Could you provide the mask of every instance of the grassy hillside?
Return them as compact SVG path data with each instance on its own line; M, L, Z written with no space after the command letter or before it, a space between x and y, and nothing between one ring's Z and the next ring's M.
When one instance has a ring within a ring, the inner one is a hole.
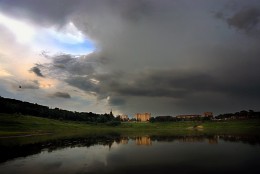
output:
M11 136L18 135L39 134L44 134L48 133L53 134L74 134L81 133L100 132L113 130L111 128L105 125L102 125L86 124L82 122L65 121L61 121L52 119L43 118L31 116L27 116L14 114L1 114L0 112L0 136Z
M103 124L97 125L87 124L78 122L66 121L62 121L50 119L31 116L27 116L14 114L4 114L0 113L0 144L21 144L19 145L25 144L41 142L46 141L53 140L61 138L82 137L93 135L97 135L108 134L115 133L112 127L107 126Z
M197 122L191 121L177 122L155 123L122 123L121 125L114 127L109 126L105 124L87 124L82 122L62 121L50 119L31 116L27 116L11 114L0 114L0 137L7 136L21 135L36 134L46 134L44 133L57 134L69 135L80 134L96 134L109 133L132 134L229 134L260 134L260 120L227 121L217 122Z

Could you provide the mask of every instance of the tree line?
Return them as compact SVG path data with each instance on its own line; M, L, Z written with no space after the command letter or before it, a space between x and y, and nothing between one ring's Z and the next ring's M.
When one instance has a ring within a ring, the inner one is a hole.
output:
M202 121L211 120L211 118L209 117L205 117L189 118L190 119L184 118L186 119L182 118L178 118L173 116L155 116L157 117L152 117L150 118L150 122L170 122L185 121Z
M260 119L260 112L258 112L251 110L245 111L247 110L241 110L243 111L232 113L230 113L220 114L212 118L210 117L202 117L189 118L185 119L179 118L172 116L160 116L152 117L150 118L150 122L168 122L185 121L198 121L215 120L222 120L239 119Z
M243 111L233 113L229 113L221 114L215 117L217 119L253 119L260 118L260 112L258 112L251 110L245 111L247 110L241 110Z
M46 118L61 120L81 121L93 123L105 123L109 122L116 121L115 118L112 113L108 114L107 113L103 114L98 114L90 112L80 112L64 110L59 108L53 108L55 109L50 108L47 106L40 105L36 103L35 104L18 100L14 99L4 98L0 96L0 113L16 114L29 115Z

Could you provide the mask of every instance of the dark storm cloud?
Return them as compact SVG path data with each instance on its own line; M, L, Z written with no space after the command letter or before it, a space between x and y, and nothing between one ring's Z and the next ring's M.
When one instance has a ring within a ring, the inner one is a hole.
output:
M222 102L226 104L241 100L241 104L237 103L236 108L243 108L246 102L253 106L259 105L255 98L260 97L259 85L260 43L259 38L251 37L259 33L259 1L253 0L243 1L209 0L189 1L177 0L173 1L141 0L113 0L101 1L82 0L72 1L68 0L60 1L21 0L19 1L0 1L3 12L31 20L38 25L51 26L61 26L71 20L78 29L91 38L97 45L96 52L86 56L77 56L66 54L62 54L48 57L52 63L35 65L33 73L40 73L47 77L56 78L70 85L88 93L95 95L99 99L108 99L109 104L129 112L143 109L147 111L151 110L170 114L174 112L203 110L207 107L220 111L227 106L220 106ZM251 35L240 34L237 30L246 32ZM217 11L213 17L212 11Z
M154 97L160 97L181 98L190 94L193 90L206 88L206 85L211 84L212 80L208 81L209 76L204 75L200 74L196 74L184 73L180 71L172 70L167 71L163 70L158 71L150 71L145 73L137 74L132 84L130 85L120 86L116 92L122 95Z
M40 69L36 66L34 68L33 66L30 70L30 72L32 72L36 74L36 75L40 77L44 77L44 75L42 74Z
M134 0L130 1L126 1L120 3L122 3L121 13L123 17L132 22L137 22L143 17L148 15L148 17L151 12L152 14L153 8L153 4L147 0Z
M247 1L227 1L226 6L225 5L223 9L214 13L216 18L224 20L230 27L236 28L236 29L244 32L252 36L260 36L260 1L254 0L251 0Z
M231 18L227 19L227 21L229 25L239 29L242 30L243 30L249 33L252 32L258 32L259 35L260 33L260 7L258 8L252 7L254 8L243 9L232 16Z
M72 1L68 0L43 0L45 1L37 0L11 0L13 1L5 0L1 0L0 3L0 10L12 16L18 17L19 18L23 18L30 19L38 23L40 22L42 24L47 26L55 24L55 25L59 26L67 22L69 14L73 12L79 1L77 0Z
M56 92L53 94L49 95L50 97L57 98L63 98L67 99L71 98L70 94L65 92Z
M224 14L221 12L217 12L213 14L215 15L214 16L218 19L224 19Z
M125 104L126 103L125 99L117 97L113 97L109 99L109 104L112 106L120 106Z
M58 28L65 24L67 22L71 20L70 16L76 13L74 12L84 11L85 14L91 14L95 13L101 16L105 15L109 11L115 11L126 19L132 21L138 21L144 14L148 14L150 10L151 5L150 0L128 0L124 1L112 0L72 0L74 1L68 0L43 0L14 0L10 1L6 0L0 0L0 10L4 12L9 15L19 18L25 19L29 19L39 24L46 26L55 26ZM98 11L98 13L95 12Z
M96 66L92 64L96 63L83 56L78 58L71 55L62 54L55 57L52 65L58 69L62 69L74 75L86 75L92 73L94 70L94 66Z
M46 77L50 77L59 79L63 80L68 78L72 76L77 77L83 77L90 76L95 73L96 73L96 69L100 66L106 64L108 60L103 56L99 55L99 53L92 53L88 55L77 56L69 54L59 54L52 56L44 56L47 57L51 62L52 63L36 64L33 68L32 66L32 70L39 70L40 73L46 75Z
M71 86L75 87L89 93L99 96L103 96L102 98L105 98L101 93L99 85L96 84L98 83L94 78L97 73L98 68L102 65L106 64L107 63L107 59L103 56L102 56L97 53L93 53L88 55L76 56L68 54L61 54L52 56L48 56L46 55L44 56L51 60L51 63L39 64L36 65L39 70L43 71L46 75L46 77L55 78L56 78L65 82Z
M213 75L209 73L194 71L172 70L149 70L149 71L132 74L119 74L93 75L90 77L71 77L64 80L70 85L76 87L82 90L96 95L98 98L103 99L109 96L111 98L110 103L114 105L113 100L116 104L117 99L123 100L124 98L131 97L169 98L176 99L186 99L195 94L200 94L204 93L211 94L217 93L228 96L253 97L260 97L260 94L257 89L260 88L260 83L259 83L253 79L229 75L228 74L224 77ZM250 73L246 76L259 77ZM90 79L93 78L100 82L96 83Z
M255 96L260 96L260 94L257 89L260 87L260 83L254 79L247 78L247 79L241 77L233 76L233 79L234 80L230 80L232 76L226 75L223 79L223 77L197 71L170 70L151 70L147 72L135 74L130 77L127 77L127 81L123 80L124 77L113 81L113 77L111 75L111 79L105 83L101 83L101 91L108 91L112 94L116 96L129 96L152 97L180 98L185 98L195 93L221 93L227 95ZM258 75L251 74L251 76L260 78Z
M97 85L87 77L69 77L64 81L66 82L72 86L77 87L77 88L87 92L93 93L95 94L99 92L100 90L99 86Z

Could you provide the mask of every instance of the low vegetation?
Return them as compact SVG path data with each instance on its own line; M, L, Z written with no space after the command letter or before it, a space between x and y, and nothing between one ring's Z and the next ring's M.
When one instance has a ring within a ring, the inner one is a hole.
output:
M154 134L220 134L230 133L235 134L260 134L260 122L258 119L254 120L248 120L212 121L191 121L169 122L157 122L153 123L145 122L122 122L115 121L104 123L90 123L75 121L63 121L45 118L41 118L32 116L27 116L16 114L0 114L0 136L27 135L31 134L35 135L39 134L47 134L64 135L89 134L96 134L117 133L126 135L133 134L141 134L145 135Z

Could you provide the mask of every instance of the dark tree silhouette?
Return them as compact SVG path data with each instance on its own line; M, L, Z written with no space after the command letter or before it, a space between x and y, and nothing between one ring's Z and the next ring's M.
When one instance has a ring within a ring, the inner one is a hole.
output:
M35 104L27 102L25 102L13 99L4 98L0 96L0 113L18 114L29 115L40 117L55 119L60 120L64 120L81 121L93 123L93 122L97 123L101 123L110 122L114 120L115 120L114 116L110 114L98 114L90 112L74 112L65 110L58 108L56 108L52 109L46 106L43 106L36 103Z

